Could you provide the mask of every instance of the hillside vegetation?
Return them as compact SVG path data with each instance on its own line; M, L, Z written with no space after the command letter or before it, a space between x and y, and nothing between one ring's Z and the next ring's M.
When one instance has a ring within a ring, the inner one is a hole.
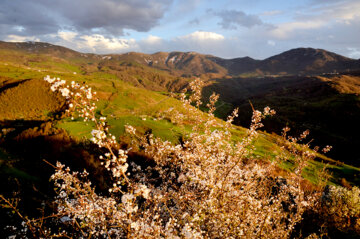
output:
M358 93L358 78L357 74L304 77L232 78L213 80L208 78L227 74L225 68L204 61L195 53L169 53L187 60L189 64L181 70L173 59L171 70L169 66L153 67L148 58L146 64L133 59L119 59L124 56L147 57L139 53L101 56L81 53L43 43L28 43L20 44L0 43L0 60L0 124L1 130L0 145L1 201L19 215L28 215L31 219L11 216L6 208L1 210L1 230L8 235L15 233L36 237L58 232L58 236L99 237L112 233L116 236L153 237L192 236L216 238L233 235L249 237L296 238L330 234L357 238L359 234L358 185L360 185L360 169L332 159L309 149L307 134L299 130L318 126L333 128L341 117L356 130L345 128L348 135L342 136L347 142L357 144L356 138L347 139L357 131ZM201 79L194 81L186 76L192 76L203 69L191 64L194 59L207 65L209 71L199 76L207 80L203 94L209 96L212 89L221 93L220 101L216 102L217 96L211 95L207 105L201 103ZM259 131L262 119L268 132L279 130L289 125L298 139ZM213 116L224 116L240 105L239 122L236 111L226 122ZM232 125L231 122L243 123L252 120L250 129ZM22 225L28 231L13 230L4 225ZM60 83L52 92L48 83L42 80L47 74L50 84ZM274 115L268 106L269 103L280 115L265 119L265 115ZM191 93L178 93L191 82ZM352 158L353 152L347 148L344 155ZM175 90L178 100L170 96L169 90ZM70 95L71 90L80 92L82 96ZM250 99L254 107L247 116ZM55 188L48 183L50 176L55 182ZM158 57L168 57L168 53L157 53ZM323 149L326 143L315 139ZM339 132L329 130L327 137ZM54 232L45 231L41 228L53 228ZM342 115L329 114L335 110ZM50 220L42 220L51 213ZM330 122L324 126L321 122ZM263 112L255 110L264 108Z
M331 74L311 77L297 77L293 76L283 77L245 78L214 80L205 91L209 93L214 91L220 94L223 101L231 104L235 107L239 107L242 113L237 120L236 124L248 127L252 109L251 109L249 101L256 107L260 108L265 106L270 105L277 109L278 114L276 118L265 122L265 130L269 132L281 133L281 129L286 125L293 129L295 135L304 130L309 129L314 140L312 145L324 145L329 144L335 147L329 155L337 160L354 165L360 165L360 159L357 153L357 145L360 145L359 137L360 131L358 124L360 120L360 75L357 73L334 75Z
M40 172L38 154L49 158L48 164L56 164L51 180L55 182L55 207L43 208L52 211L51 216L41 216L37 219L29 219L20 212L16 198L25 193L25 204L33 200L28 194L26 187L11 201L1 196L2 201L20 216L24 230L18 231L9 229L6 233L12 233L16 235L55 236L120 237L142 237L153 238L178 236L203 238L234 235L254 237L267 233L267 238L290 237L301 235L317 235L318 227L326 225L326 231L319 232L321 236L328 232L352 236L358 234L358 209L352 204L358 201L356 187L352 191L333 187L325 194L331 202L337 197L343 198L342 207L331 203L321 203L321 196L325 181L321 169L308 173L316 153L310 151L307 145L299 146L295 143L306 138L306 132L297 139L277 137L278 148L274 158L264 151L259 155L256 130L262 126L261 121L265 116L273 115L274 111L266 107L263 112L254 111L250 130L233 127L231 123L237 115L236 111L224 122L215 118L213 114L218 96L210 96L209 111L206 115L191 105L201 106L201 88L199 79L190 84L194 93L187 99L185 94L179 95L183 103L179 102L170 112L162 112L154 121L165 117L169 124L180 127L183 138L175 143L157 137L152 133L138 132L139 127L126 126L126 133L130 136L133 155L123 150L109 130L117 127L112 124L108 125L106 117L94 107L92 100L95 94L91 88L72 81L70 87L65 86L66 82L45 77L66 99L68 117L80 117L81 121L72 119L74 130L86 125L92 136L91 140L73 141L63 130L52 127L50 122L22 131L13 138L6 134L3 144L9 151L19 146L22 150L16 155L21 156L25 149L24 159L31 160L30 173ZM24 178L31 179L26 172L21 174L15 170L7 170L20 180ZM315 185L310 184L300 176L307 170L307 177L312 174ZM347 214L333 218L331 212L342 210L352 210ZM84 173L72 172L63 163L80 170L85 167ZM37 187L46 195L46 185L37 183ZM4 160L11 164L12 158L3 153ZM348 217L355 218L354 223L344 224ZM88 176L97 187L96 191L87 180ZM47 169L34 178L46 176ZM268 136L260 135L262 144ZM77 133L73 130L68 130L73 136ZM186 124L191 127L186 134ZM104 172L103 167L109 171L110 175ZM68 222L63 221L64 215L68 218ZM148 116L141 116L145 122ZM38 194L38 189L30 195ZM52 203L48 197L45 202ZM308 226L310 221L316 224ZM36 200L43 198L36 195ZM266 220L269 215L273 220Z

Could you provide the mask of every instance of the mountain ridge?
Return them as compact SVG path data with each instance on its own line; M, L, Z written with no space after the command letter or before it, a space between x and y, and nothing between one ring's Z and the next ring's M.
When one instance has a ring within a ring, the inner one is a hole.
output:
M81 53L68 48L47 43L39 42L19 42L13 43L0 41L0 48L8 48L20 50L25 50L29 52L41 54L51 54L58 57L73 58L85 58L95 61L108 61L113 60L133 62L160 70L166 71L176 76L190 77L203 75L210 78L229 76L254 76L258 77L270 75L303 75L329 73L348 72L360 69L360 59L352 59L323 49L305 48L295 48L261 60L254 59L248 56L227 59L207 54L202 54L195 52L181 52L177 51L169 52L158 52L151 54L136 52L131 52L119 54L105 54Z

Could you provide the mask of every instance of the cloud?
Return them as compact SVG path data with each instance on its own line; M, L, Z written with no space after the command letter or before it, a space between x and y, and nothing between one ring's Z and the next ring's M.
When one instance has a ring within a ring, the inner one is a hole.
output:
M0 3L0 24L1 34L6 34L29 35L38 35L50 33L57 32L59 26L53 16L52 18L53 13L42 4L41 5L41 1L37 1L31 0L27 1L13 0L2 0Z
M289 22L280 24L271 31L271 35L276 38L281 39L286 39L290 37L291 37L292 33L296 33L300 30L316 29L324 26L327 22L319 20L318 21L314 21L308 20L310 21L306 21L300 22L302 21L294 22Z
M150 45L159 44L161 44L162 40L163 42L162 38L161 38L157 36L149 35L147 38L142 40L142 42L143 42Z
M242 45L237 38L227 38L221 34L214 32L200 31L196 31L189 34L181 36L175 37L164 42L165 43L162 47L162 49L166 49L166 51L180 51L187 52L191 51L196 52L203 54L209 54L217 56L228 57L234 57L245 54L242 48Z
M12 42L17 42L34 41L40 41L40 39L33 36L24 36L12 35L8 35L5 39L5 41Z
M223 27L221 28L228 29L237 29L238 26L247 27L245 28L250 28L256 25L262 25L263 23L259 17L255 15L247 14L242 11L232 10L225 10L218 12L214 12L213 14L221 18L221 22L218 24ZM208 11L211 13L212 11L213 10Z
M82 52L87 52L100 54L119 53L138 50L139 48L138 42L134 39L128 39L102 35L98 34L80 34L76 32L66 31L62 31L57 34L50 34L43 36L42 41L50 42L59 45L63 46ZM18 36L14 38L21 40ZM28 40L27 38L23 40Z
M138 40L115 37L98 34L81 34L77 32L67 31L60 31L56 34L52 34L44 35L41 39L33 37L27 37L16 35L8 35L6 38L7 41L45 41L60 45L82 52L89 52L101 54L118 53L123 53L133 51L148 53L153 53L159 51L195 51L203 53L218 54L224 49L223 45L226 38L222 35L214 32L196 31L189 34L168 39L164 39L160 37L152 35L148 35L146 38Z
M61 31L59 33L58 31L58 36L62 39L66 41L70 41L69 42L74 40L74 38L79 34L75 32Z
M277 43L275 48L280 47L279 50L286 50L286 48L307 47L320 48L335 52L339 54L353 58L359 58L360 42L357 40L360 39L360 12L357 10L360 9L360 1L331 1L313 0L313 4L304 6L296 11L291 19L276 25L273 28L266 31L256 36L274 40Z
M328 22L335 21L339 22L356 19L356 18L360 17L360 11L359 13L360 3L358 0L338 1L328 1L324 2L317 0L317 4L311 6L299 12L294 16L297 21L311 20L311 19L327 21Z
M283 13L283 11L278 10L274 10L272 11L266 11L260 14L262 16L274 16L279 15Z
M224 38L225 37L221 35L213 32L197 31L190 34L183 36L178 37L179 40L192 41L202 42L205 41L214 41L223 40Z
M136 41L133 39L126 39L110 38L106 38L105 36L97 34L92 34L94 35L84 35L79 37L85 45L88 48L92 50L92 52L99 52L103 53L104 52L109 53L123 51L127 51L136 47Z
M170 48L167 47L167 44L168 45L166 40L165 40L160 37L152 35L150 35L143 39L137 41L136 49L133 49L133 51L137 50L138 51L148 53L153 53L159 51L165 51Z
M356 59L360 59L360 48L353 48L350 47L346 49L349 51L349 57Z
M0 0L0 39L8 41L43 41L68 47L81 52L91 52L103 54L114 53L122 53L133 51L152 53L159 51L192 51L224 57L241 57L246 55L258 59L264 58L292 48L303 47L323 48L353 58L359 58L360 40L360 0L354 0L311 0L305 3L299 3L294 7L285 7L263 6L256 8L258 15L249 14L245 11L215 9L214 5L208 5L205 1L145 0L78 0L74 1L66 0L57 1L41 0ZM155 28L147 33L134 33L134 31L147 31ZM236 31L230 31L226 29L239 29ZM214 9L206 11L209 6ZM231 6L235 5L234 1Z
M2 34L35 35L43 35L56 33L65 29L76 31L86 34L98 33L116 36L123 35L123 29L130 29L142 32L148 31L156 25L172 2L172 0L101 0L103 1L95 0L63 0L59 1L37 0L2 0L0 3L0 27Z
M356 0L344 1L336 1L312 0L313 4L312 4L297 11L292 20L278 25L270 32L273 36L281 39L285 39L296 38L305 32L319 29L324 33L324 29L333 30L333 26L348 25L352 24L356 19L360 19L360 13L358 9L360 9L360 2ZM341 31L340 27L335 30Z

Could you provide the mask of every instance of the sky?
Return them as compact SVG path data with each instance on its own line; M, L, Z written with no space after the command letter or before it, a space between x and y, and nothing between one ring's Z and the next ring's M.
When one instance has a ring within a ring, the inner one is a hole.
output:
M334 52L355 59L360 58L360 0L0 0L0 40L13 42L34 41L47 42L67 47L81 52L102 54L134 52L152 53L163 51L193 51L205 54L209 54L225 58L232 58L248 56L257 59L263 59L294 48L303 47L319 48Z

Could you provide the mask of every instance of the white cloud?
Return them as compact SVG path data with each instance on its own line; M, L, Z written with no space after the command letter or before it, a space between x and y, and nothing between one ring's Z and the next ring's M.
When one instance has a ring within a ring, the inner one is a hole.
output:
M303 30L314 29L320 28L327 24L323 21L313 21L309 20L311 21L306 21L300 22L302 21L294 22L289 22L280 24L274 29L270 31L271 35L276 38L283 39L289 38L293 36L293 33L297 33L299 30Z
M302 35L309 30L315 30L319 29L323 32L327 29L331 30L334 25L339 26L343 24L347 25L351 25L354 21L360 19L360 1L355 0L345 1L324 1L314 0L314 4L304 8L296 12L292 21L285 22L277 25L276 28L271 30L270 32L272 36L281 39L297 38L297 37ZM340 30L340 27L335 29Z
M58 31L58 36L62 39L66 41L73 41L74 39L78 34L79 33L74 32L70 32L60 31L59 33Z
M5 37L5 41L12 42L18 42L35 41L40 41L40 39L34 36L24 36L12 35L8 35Z
M146 44L151 44L149 45L157 44L161 43L163 39L157 36L149 35L147 38L142 40L142 42L144 42Z
M360 48L353 48L350 47L346 49L351 53L347 54L349 55L349 57L356 59L360 59Z
M347 1L326 2L325 4L321 4L317 6L311 7L308 10L309 13L314 14L314 17L323 19L324 20L329 20L336 19L337 21L346 20L351 20L360 17L360 11L359 13L360 6L360 2L357 0L349 0ZM299 18L306 18L308 17L307 13L299 16Z
M178 37L178 39L188 41L188 40L193 41L206 41L210 40L211 41L215 41L224 40L225 38L223 35L212 32L198 31L197 31L190 34L183 36Z
M82 35L76 32L65 31L61 31L56 34L48 34L41 40L51 42L55 44L63 46L82 52L88 52L101 54L116 53L121 53L130 51L134 51L139 49L138 43L134 39L130 39L111 37L107 37L103 35L97 34L93 34L89 35L83 34Z
M104 52L108 53L115 52L121 52L136 48L137 47L136 42L134 39L128 39L110 38L106 38L105 36L97 34L92 34L94 35L83 35L79 37L83 42L82 43L88 48L97 53L100 52L100 53Z

